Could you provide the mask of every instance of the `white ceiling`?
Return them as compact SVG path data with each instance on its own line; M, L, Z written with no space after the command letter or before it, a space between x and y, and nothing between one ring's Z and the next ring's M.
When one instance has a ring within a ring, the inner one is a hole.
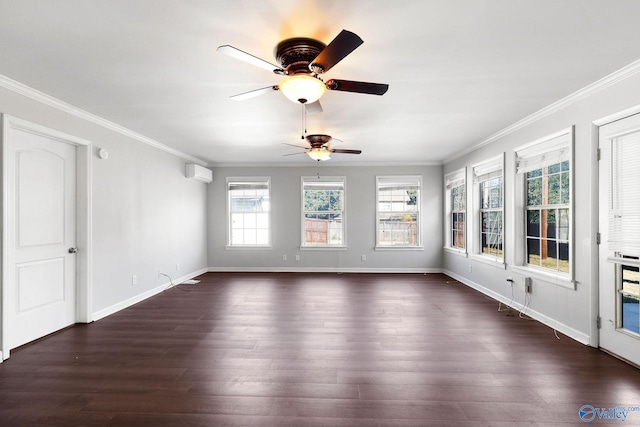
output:
M0 74L213 165L263 163L312 164L306 155L282 157L297 150L281 143L300 143L301 109L278 92L239 102L230 100L228 96L279 83L279 76L216 52L218 45L229 44L273 63L274 45L288 37L313 37L328 44L343 28L355 32L365 43L322 77L388 83L389 91L382 97L329 90L321 100L325 112L308 117L308 133L327 133L343 141L337 148L363 149L362 155L333 154L330 164L440 163L523 118L625 66L640 58L638 32L639 0L316 0L0 0Z

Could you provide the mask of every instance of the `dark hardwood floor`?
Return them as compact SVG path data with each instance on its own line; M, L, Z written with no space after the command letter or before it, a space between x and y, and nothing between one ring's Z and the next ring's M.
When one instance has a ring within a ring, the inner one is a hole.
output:
M197 285L181 285L92 324L75 326L13 351L11 357L0 365L0 426L213 426L236 425L259 426L517 426L584 425L578 414L583 404L599 408L640 406L640 371L596 349L578 343L537 322L520 318L517 312L497 311L498 303L444 275L435 274L205 274ZM626 421L610 420L610 425L640 425L640 412L628 414ZM592 424L605 423L596 417Z

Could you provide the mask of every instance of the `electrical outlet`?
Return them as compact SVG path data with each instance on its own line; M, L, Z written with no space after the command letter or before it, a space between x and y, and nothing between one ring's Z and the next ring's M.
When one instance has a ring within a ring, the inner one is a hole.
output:
M471 273L472 273L472 266L470 263L468 266L468 272Z
M176 266L176 271L179 271L180 269L180 263L177 263Z
M531 277L525 277L524 280L524 288L526 293L531 293L532 291L532 281Z
M282 261L287 261L287 255L282 255Z
M137 283L137 275L132 275L132 285L136 285Z
M366 255L361 255L361 261L364 261L362 262L366 261Z
M295 261L300 261L300 256L301 255L297 254L295 256Z

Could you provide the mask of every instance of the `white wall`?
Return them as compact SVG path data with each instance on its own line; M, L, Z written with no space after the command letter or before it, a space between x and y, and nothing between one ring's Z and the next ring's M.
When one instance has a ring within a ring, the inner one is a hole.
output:
M308 167L220 167L214 169L214 182L209 185L209 266L214 270L255 271L390 271L407 272L440 271L442 251L442 166L387 166L383 167L361 166L319 166L310 160ZM423 250L395 250L375 251L375 219L376 175L419 175L423 176L422 201L422 232ZM301 176L315 176L318 172L322 176L346 176L346 209L347 249L300 250L301 238ZM225 249L227 241L226 176L271 176L272 249L234 250ZM295 255L300 255L300 261L295 261ZM361 255L366 255L366 261L361 261ZM282 255L287 255L287 261L282 260Z
M597 145L597 127L593 126L594 121L640 104L640 75L636 74L592 94L557 111L445 165L443 172L447 173L477 163L505 152L505 249L506 269L478 262L472 258L467 258L446 252L443 257L443 268L451 275L468 284L504 301L511 301L511 290L505 279L512 276L518 284L514 287L516 304L522 304L524 300L522 281L523 275L513 270L514 263L514 223L520 218L514 218L514 183L515 169L513 148L575 125L574 168L574 258L576 290L568 289L534 277L529 314L582 342L597 346L597 332L595 325L597 310L597 271L598 249L595 242L598 220L597 216L598 194L597 166L595 156Z
M189 276L207 269L207 246L206 184L185 178L185 159L161 150L8 89L0 88L0 112L92 141L91 167L92 171L92 267L92 311L94 319L105 316L164 288L169 281L165 276L158 277L158 269L175 278ZM107 160L97 158L97 148L106 148L110 154ZM132 275L137 275L137 285L132 285ZM175 269L180 262L180 271Z

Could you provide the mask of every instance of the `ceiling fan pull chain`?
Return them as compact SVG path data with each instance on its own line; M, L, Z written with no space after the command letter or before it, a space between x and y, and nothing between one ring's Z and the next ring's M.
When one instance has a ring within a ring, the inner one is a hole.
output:
M306 123L306 111L305 104L303 103L301 104L302 108L302 128L301 139L304 139L307 132Z

